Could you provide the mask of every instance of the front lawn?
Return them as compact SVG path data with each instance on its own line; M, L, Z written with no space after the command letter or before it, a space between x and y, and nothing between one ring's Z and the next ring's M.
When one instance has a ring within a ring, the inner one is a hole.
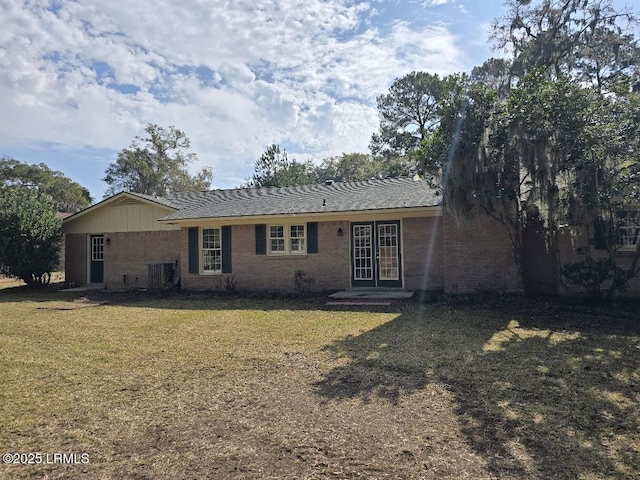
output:
M332 307L317 298L282 300L198 296L154 297L100 293L79 300L79 294L31 293L19 288L0 289L0 452L50 454L39 465L0 465L0 478L190 479L195 478L389 478L620 479L640 476L640 331L632 309L620 311L582 308L508 309L402 303L386 307ZM53 453L78 454L73 464L54 462Z

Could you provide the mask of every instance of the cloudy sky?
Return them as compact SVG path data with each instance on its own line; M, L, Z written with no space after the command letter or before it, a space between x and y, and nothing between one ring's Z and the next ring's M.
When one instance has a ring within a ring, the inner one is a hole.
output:
M268 145L275 143L285 147L292 158L318 160L345 152L365 152L378 123L375 99L397 78L416 69L444 75L469 70L494 54L487 42L490 21L504 13L503 0L157 0L153 2L122 0L0 0L0 153L28 163L44 162L90 189L95 199L101 199L106 186L101 180L108 164L151 122L162 126L175 125L186 133L199 160L193 171L205 165L214 168L214 188L235 188L251 175L253 164Z

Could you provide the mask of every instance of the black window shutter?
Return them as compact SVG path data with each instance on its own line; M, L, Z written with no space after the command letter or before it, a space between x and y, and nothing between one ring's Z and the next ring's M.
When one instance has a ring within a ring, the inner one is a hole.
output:
M192 227L188 229L188 270L190 274L196 274L199 272L198 249L198 227Z
M266 255L266 224L256 224L255 227L255 249L256 255Z
M314 253L318 253L318 222L307 222L307 253L313 254Z
M231 226L222 226L221 232L222 234L222 273L231 273Z

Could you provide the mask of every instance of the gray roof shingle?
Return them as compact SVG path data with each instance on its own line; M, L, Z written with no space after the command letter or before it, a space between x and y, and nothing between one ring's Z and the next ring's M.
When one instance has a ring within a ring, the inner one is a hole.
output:
M132 192L125 192L131 195L165 206L174 209L178 208L175 203L170 201L164 197L157 197L150 195L140 193Z
M365 211L387 209L440 206L442 202L441 197L423 181L410 178L391 178L352 182L335 182L330 185L321 184L287 187L271 187L219 190L171 194L156 200L179 210L163 218L164 221L198 219L291 214L308 214L333 212Z

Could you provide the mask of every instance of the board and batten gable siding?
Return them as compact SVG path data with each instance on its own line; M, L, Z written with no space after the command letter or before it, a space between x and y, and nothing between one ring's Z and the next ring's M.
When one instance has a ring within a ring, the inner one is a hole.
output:
M179 230L179 226L158 222L158 220L172 212L169 208L144 202L129 198L125 198L114 203L101 206L75 219L71 218L64 226L64 231L68 234L72 233L99 234L106 232L137 232L150 231Z

